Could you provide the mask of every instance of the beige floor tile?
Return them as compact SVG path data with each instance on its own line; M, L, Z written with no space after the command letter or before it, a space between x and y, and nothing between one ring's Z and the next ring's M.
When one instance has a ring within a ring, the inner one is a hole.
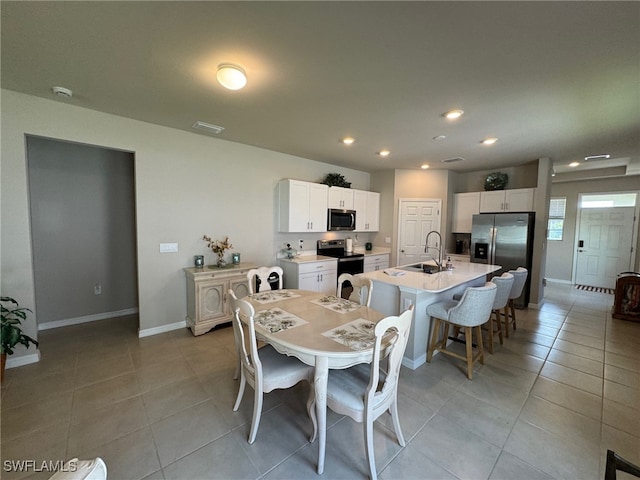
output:
M564 352L560 350L552 349L547 359L547 361L589 374L595 376L602 378L603 376L603 363L583 357Z
M141 397L137 396L120 401L101 408L95 409L92 415L79 417L72 420L69 430L68 439L68 451L71 455L82 450L94 448L122 437L147 425L146 415Z
M558 335L558 339L564 340L570 342L594 348L600 349L604 349L604 338L601 337L599 338L574 332L562 331Z
M561 332L568 332L581 334L586 336L590 336L596 338L603 338L604 336L605 330L604 326L599 328L592 328L578 324L570 323L564 323Z
M497 364L500 363L522 369L538 374L545 361L540 358L525 354L515 353L505 349L503 350L498 350L492 355L485 355L485 363Z
M604 378L617 383L634 388L640 388L640 372L637 372L612 365L606 364L604 366Z
M180 459L164 468L164 477L168 480L201 479L218 479L223 480L232 479L254 479L259 477L259 472L242 448L233 434L229 433Z
M607 340L605 347L605 351L627 357L635 361L640 365L640 350L636 348L630 343L616 342ZM637 346L637 343L634 344Z
M602 397L543 377L539 377L532 389L531 394L582 414L599 421L601 420L602 410Z
M445 418L436 415L421 431L416 437L413 443L420 453L460 478L488 478L495 464L500 453L500 449L458 425L452 423Z
M140 391L135 373L131 372L116 377L76 389L74 393L73 404L72 420L92 416L96 409L111 405L119 401L139 395Z
M101 381L119 376L125 373L133 372L134 369L129 352L127 351L117 356L112 356L105 358L97 358L91 361L79 362L76 369L75 386L80 387L100 382Z
M159 470L160 466L150 428L147 426L102 445L75 453L79 458L93 458L98 457L102 458L107 466L108 477L114 479L139 480Z
M605 453L608 448L635 465L640 465L640 438L631 435L623 431L614 428L605 424L602 428L601 451Z
M604 398L614 401L633 408L640 408L640 389L626 386L618 383L606 380L604 382Z
M605 352L605 364L611 365L629 370L640 373L640 363L634 359L627 356L611 352Z
M163 468L181 458L228 433L230 429L215 405L209 400L156 422L151 425L160 461Z
M30 435L32 432L44 429L52 425L63 422L69 423L71 417L72 401L73 392L69 391L53 395L41 401L12 408L2 408L2 442L6 442L11 439L26 435Z
M22 377L12 378L7 391L3 397L2 408L10 408L42 401L52 395L60 394L66 392L72 391L74 387L74 376L73 372L65 372L61 373L55 373L39 378L27 379Z
M189 377L191 378L155 388L144 393L143 398L149 422L153 423L164 418L203 402L210 398L209 394L207 393L197 377Z
M565 479L599 480L599 448L595 447L585 450L540 428L522 420L518 420L505 446L504 450L554 478Z
M598 377L591 375L560 365L550 362L546 362L540 374L542 376L586 391L595 395L602 395L603 383L602 377Z
M409 445L398 454L398 456L377 476L381 480L413 479L434 480L457 480L457 477L420 452L418 448L413 445Z
M527 397L527 393L515 387L489 377L477 375L474 379L461 386L459 391L463 392L498 408L515 413L519 412Z
M488 480L514 480L518 479L535 480L553 480L553 477L539 470L520 459L504 451L503 450Z
M554 343L553 348L564 352L569 353L587 358L596 361L602 362L604 358L604 352L602 349L598 349L566 341L561 339L557 339Z
M603 405L603 423L612 427L630 434L636 437L640 437L640 404L634 407L622 404L605 398Z

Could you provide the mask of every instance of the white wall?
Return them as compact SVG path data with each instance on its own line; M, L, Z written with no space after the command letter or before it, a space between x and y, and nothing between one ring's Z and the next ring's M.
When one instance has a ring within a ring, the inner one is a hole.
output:
M3 295L11 295L28 307L35 305L30 229L29 224L25 145L25 134L29 134L129 151L135 154L135 172L140 328L144 330L183 321L186 313L185 282L182 267L193 266L193 254L205 254L207 263L212 263L213 257L202 240L203 233L218 239L228 235L243 261L272 264L283 240L295 241L297 234L276 234L275 188L280 179L287 177L318 182L329 172L341 172L352 184L352 188L369 189L369 173L346 169L310 160L93 111L2 89L1 130L2 134L1 199L1 252L2 270L0 284ZM160 242L179 242L180 253L159 254ZM37 338L36 321L32 318L25 326L25 333Z

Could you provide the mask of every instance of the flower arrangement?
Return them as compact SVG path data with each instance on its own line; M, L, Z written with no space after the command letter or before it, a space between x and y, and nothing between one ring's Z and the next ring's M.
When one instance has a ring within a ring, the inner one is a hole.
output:
M223 241L215 240L205 234L202 239L207 242L207 246L211 249L213 253L217 255L217 261L216 265L221 268L227 264L224 259L224 255L227 250L233 249L233 245L229 241L228 235Z

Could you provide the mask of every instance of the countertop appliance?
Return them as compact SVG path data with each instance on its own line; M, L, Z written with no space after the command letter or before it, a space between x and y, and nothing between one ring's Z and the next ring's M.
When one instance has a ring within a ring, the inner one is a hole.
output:
M354 275L359 273L363 273L364 269L364 254L360 253L348 252L346 250L346 241L343 239L338 239L334 240L318 240L316 254L320 255L338 258L337 259L337 273L338 277L343 273L349 273Z
M356 227L356 210L334 209L329 209L327 219L327 231L353 231Z
M525 308L529 302L532 264L535 212L530 212L515 213L479 214L473 215L472 224L470 261L474 263L480 263L498 265L503 267L494 274L500 276L503 272L522 267L528 268L529 274L522 295L513 301L517 308Z

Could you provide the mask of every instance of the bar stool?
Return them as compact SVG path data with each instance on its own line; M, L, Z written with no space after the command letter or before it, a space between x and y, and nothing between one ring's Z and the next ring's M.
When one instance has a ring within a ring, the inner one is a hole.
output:
M508 272L514 276L514 280L509 299L508 308L504 310L509 312L509 314L505 316L505 333L507 338L509 338L509 328L512 323L514 331L516 330L516 318L514 300L520 297L528 276L528 270L523 267L519 267L515 270L511 270Z
M507 308L514 281L514 276L506 271L501 276L492 278L491 282L497 285L496 296L493 304L489 322L487 322L489 344L488 349L491 354L493 354L494 333L498 333L499 337L499 341L502 346L503 342L502 324L501 315L501 310L504 310L505 320L507 317Z
M430 362L435 350L467 362L467 376L471 381L473 372L473 365L477 361L484 365L484 356L481 326L486 323L491 315L497 289L497 284L488 281L483 287L470 287L466 289L459 302L454 301L438 302L427 307L427 313L433 320L432 335L427 354L427 361ZM464 329L466 349L466 357L447 349L448 333L450 325ZM472 332L475 327L477 338L477 353L473 354ZM442 340L438 340L441 322L444 322L444 334Z

